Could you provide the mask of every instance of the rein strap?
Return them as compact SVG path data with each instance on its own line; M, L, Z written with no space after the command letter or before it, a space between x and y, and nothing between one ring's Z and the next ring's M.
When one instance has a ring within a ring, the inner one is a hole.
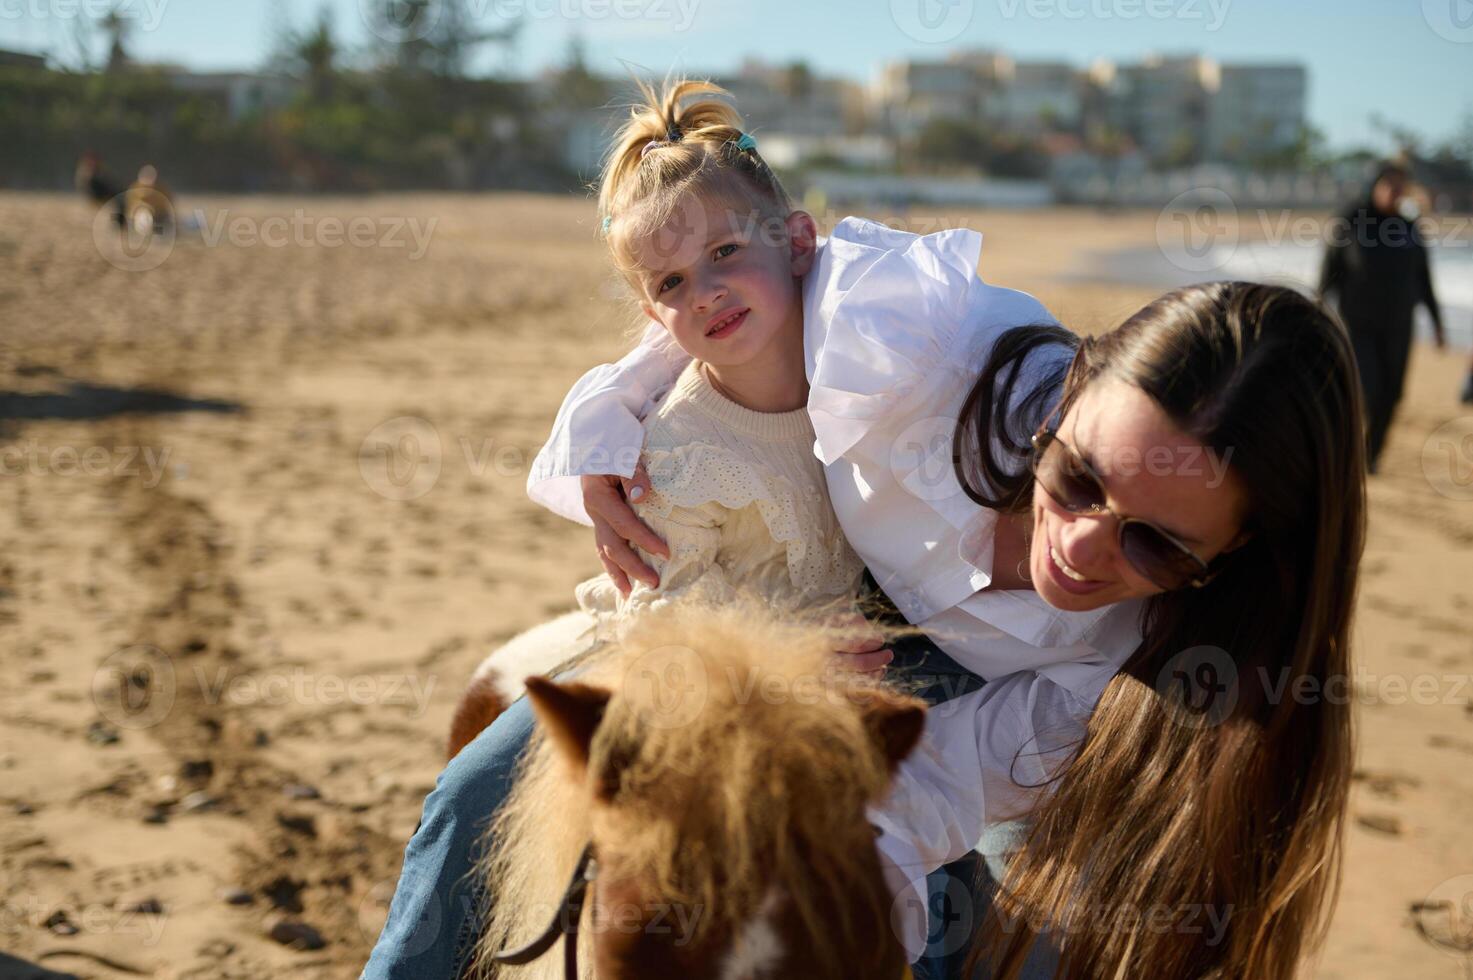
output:
M562 937L565 941L565 975L568 980L578 980L577 958L578 932L584 903L589 886L596 877L597 867L590 842L582 851L567 889L548 927L536 938L522 947L493 954L493 962L509 965L524 965L537 959L545 953Z

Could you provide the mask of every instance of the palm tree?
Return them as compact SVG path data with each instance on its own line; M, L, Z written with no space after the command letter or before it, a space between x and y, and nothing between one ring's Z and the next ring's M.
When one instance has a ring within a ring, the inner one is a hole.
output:
M517 40L521 22L514 22L495 30L476 30L462 0L376 0L370 8L372 30L392 47L397 66L411 72L425 71L445 77L464 77L470 57L476 48L489 43L497 44L509 49Z
M109 50L106 68L107 72L115 72L124 69L129 61L125 45L133 26L131 20L122 13L122 5L120 4L111 9L100 21L100 26L109 38Z
M340 48L334 34L331 8L324 4L320 9L316 25L304 33L292 33L289 44L290 59L307 78L313 98L324 102L331 94L332 83Z

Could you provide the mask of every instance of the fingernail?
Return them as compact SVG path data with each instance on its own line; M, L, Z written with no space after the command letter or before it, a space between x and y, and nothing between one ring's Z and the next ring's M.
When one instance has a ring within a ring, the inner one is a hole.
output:
M644 496L644 489L639 486L633 486L629 492L629 499L632 501L638 501Z

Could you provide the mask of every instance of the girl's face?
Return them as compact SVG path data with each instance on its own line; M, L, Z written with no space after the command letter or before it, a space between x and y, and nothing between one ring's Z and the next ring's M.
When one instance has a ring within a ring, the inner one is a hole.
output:
M1241 532L1247 497L1238 475L1229 468L1231 452L1216 452L1180 431L1155 401L1138 388L1122 381L1104 378L1088 386L1059 425L1058 437L1087 463L1103 484L1106 506L1120 516L1145 520L1174 536L1207 562L1247 540ZM1079 515L1067 511L1035 480L1033 499L1033 535L1030 551L1030 577L1039 595L1056 608L1078 612L1164 591L1127 561L1119 546L1119 520L1111 514Z
M679 346L694 358L718 368L748 364L771 349L775 339L801 329L801 280L813 260L816 227L810 215L795 211L784 221L764 220L717 203L703 203L688 195L660 230L635 247L642 268L638 282L644 314L662 323Z

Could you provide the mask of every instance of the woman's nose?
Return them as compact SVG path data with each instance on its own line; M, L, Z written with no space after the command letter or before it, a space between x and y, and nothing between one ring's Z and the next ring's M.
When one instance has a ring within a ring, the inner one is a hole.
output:
M1110 514L1097 517L1074 517L1061 527L1057 540L1064 562L1080 573L1093 578L1108 565L1116 541L1115 520Z

